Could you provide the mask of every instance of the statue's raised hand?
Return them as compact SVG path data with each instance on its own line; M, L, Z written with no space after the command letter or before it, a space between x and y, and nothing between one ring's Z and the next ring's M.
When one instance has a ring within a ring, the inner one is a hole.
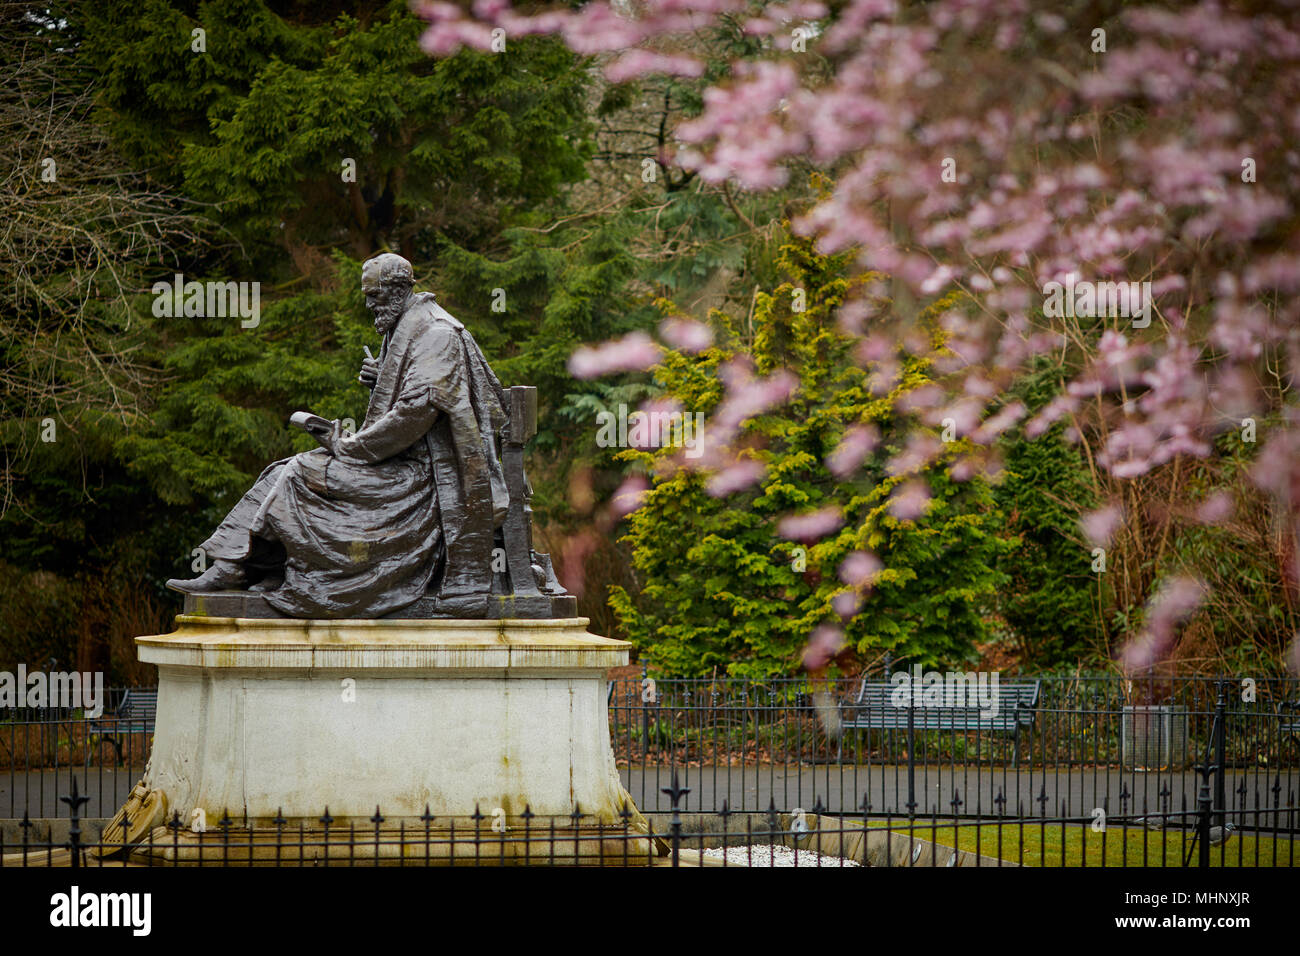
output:
M366 356L362 363L359 378L359 382L368 388L373 389L377 381L379 367L379 363L371 354L368 348L366 348Z

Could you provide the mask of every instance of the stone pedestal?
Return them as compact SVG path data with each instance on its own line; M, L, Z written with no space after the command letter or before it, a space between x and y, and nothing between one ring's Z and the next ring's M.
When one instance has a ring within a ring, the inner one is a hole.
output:
M517 832L526 806L539 817L568 818L576 805L582 809L581 827L623 828L625 804L632 812L632 830L646 832L618 777L609 738L606 670L627 663L629 644L586 633L586 618L551 620L405 620L327 621L227 618L180 615L175 633L137 638L140 660L159 666L159 695L153 751L143 783L146 792L163 794L168 819L178 812L185 827L204 817L210 829L225 815L250 829L267 828L277 819L315 828L326 809L337 827L352 824L365 834L378 807L387 827L423 828L418 818L431 813L435 827L463 828L477 808L486 834L497 817Z

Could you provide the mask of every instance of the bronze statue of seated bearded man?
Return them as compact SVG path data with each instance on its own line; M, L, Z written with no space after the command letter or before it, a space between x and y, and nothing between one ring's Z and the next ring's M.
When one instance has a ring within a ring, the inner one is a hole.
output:
M504 472L497 440L510 432L509 398L469 332L428 293L415 293L411 263L389 252L364 262L361 287L383 342L378 359L365 358L359 380L372 390L364 422L356 434L344 435L338 422L298 415L294 420L313 433L322 447L270 464L202 547L211 565L196 580L168 580L168 586L187 594L187 611L216 592L245 591L262 598L273 613L299 618L564 616L577 608L556 580L547 557L532 552L520 439L514 501ZM515 559L506 575L493 557L511 546L528 559ZM523 604L492 603L504 594L527 595ZM512 527L523 540L506 541L505 529Z

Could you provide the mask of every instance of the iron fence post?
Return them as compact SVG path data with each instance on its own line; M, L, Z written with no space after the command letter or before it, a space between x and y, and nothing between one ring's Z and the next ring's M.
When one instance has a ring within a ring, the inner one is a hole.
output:
M60 797L60 801L69 806L70 820L68 846L71 854L70 863L71 868L79 868L81 864L81 854L80 808L89 801L89 797L79 794L76 777L71 776L71 793L67 796Z
M1217 684L1217 695L1214 722L1214 745L1216 772L1215 793L1214 793L1216 825L1223 827L1226 822L1226 694L1225 681L1221 678Z
M915 769L915 743L914 724L915 700L911 699L908 704L907 743L907 773L909 822L914 820L916 804L915 799L914 773Z
M680 812L680 801L683 796L690 793L690 788L680 788L678 773L674 767L671 787L662 789L663 793L669 796L671 802L672 812L670 830L672 847L671 866L676 869L679 865L679 858L682 822Z
M1197 769L1201 777L1201 782L1198 789L1197 833L1198 847L1198 867L1207 869L1210 865L1210 831L1212 819L1211 800L1209 781L1210 774L1216 769L1212 766L1204 766Z

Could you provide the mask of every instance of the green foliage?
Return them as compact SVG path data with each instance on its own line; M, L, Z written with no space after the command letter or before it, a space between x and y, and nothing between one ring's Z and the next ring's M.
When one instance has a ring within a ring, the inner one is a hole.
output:
M167 503L187 505L198 499L214 502L222 514L270 460L312 447L309 436L285 427L286 409L309 409L332 418L351 418L356 425L363 419L368 393L355 379L363 342L373 339L359 289L359 264L340 255L337 266L338 293L309 292L269 302L263 309L256 336L229 330L229 319L176 319L191 326L168 352L164 363L174 382L160 395L152 429L123 439L122 449L132 471Z
M11 310L26 326L4 341L7 367L43 373L41 349L26 348L39 333L63 351L55 378L28 391L67 396L63 409L6 396L5 449L37 449L5 484L11 506L0 519L6 557L20 572L52 571L46 593L79 594L86 628L105 641L84 604L113 598L81 585L96 578L138 582L142 620L152 601L176 605L160 581L190 571L190 553L268 462L312 445L285 421L296 408L361 422L368 394L355 380L364 345L378 342L358 290L360 260L388 247L413 260L421 287L432 288L476 333L510 385L536 374L554 406L574 389L564 367L576 334L595 341L638 320L622 290L631 269L622 235L580 243L576 255L562 251L576 236L538 228L565 214L561 185L583 178L590 148L586 101L590 77L581 62L551 38L520 38L504 53L430 58L417 45L422 22L399 0L342 13L337 5L282 4L261 0L109 0L54 9L43 47L58 51L52 70L31 72L34 131L48 131L51 108L64 123L59 183L34 186L59 215L24 219L45 230L30 236L49 274L26 273ZM151 286L178 273L187 280L259 282L262 315L254 329L234 318L156 317ZM34 438L45 414L58 419L59 441L44 445ZM507 289L509 310L499 319L489 308L496 287ZM460 268L460 253L492 265L471 277ZM207 215L201 228L175 214L181 205ZM191 49L195 28L205 30L205 52ZM356 160L355 182L345 172L344 159Z
M787 368L799 378L792 403L745 424L746 453L768 467L759 487L718 500L695 471L661 472L627 529L638 584L611 593L624 627L662 673L762 675L792 670L811 630L834 621L840 563L856 549L879 554L886 568L845 632L862 658L885 652L936 666L962 660L1001 626L1033 668L1097 659L1108 638L1140 627L1145 602L1168 573L1194 573L1212 582L1216 596L1196 623L1197 654L1247 669L1276 664L1297 624L1267 503L1246 489L1250 454L1225 435L1217 464L1152 476L1148 502L1161 495L1162 481L1192 483L1195 500L1232 488L1239 514L1221 527L1176 520L1156 552L1132 551L1127 592L1091 573L1077 521L1099 495L1083 454L1055 428L1033 442L1012 431L1001 444L1005 475L998 485L953 482L941 463L925 475L935 499L921 521L896 521L886 507L898 480L882 468L912 432L888 401L929 381L927 365L905 355L894 396L873 395L833 317L858 275L800 242L771 243L767 225L800 203L801 185L765 196L720 192L679 169L643 183L641 160L670 146L675 122L700 110L702 85L719 77L729 57L754 55L766 41L731 29L706 35L711 61L704 81L658 78L601 88L586 64L550 38L512 38L506 53L429 58L417 46L421 23L402 0L353 5L262 0L102 0L50 6L48 20L14 18L0 38L16 76L1 96L15 134L4 145L12 176L0 269L12 293L0 300L4 475L0 528L11 616L0 645L64 658L105 637L97 600L131 607L114 625L120 647L176 603L160 580L189 570L190 553L267 463L313 444L285 421L296 408L361 422L368 393L355 380L363 345L377 342L359 292L359 262L384 248L412 259L418 280L469 326L505 383L537 385L543 410L529 465L539 526L557 536L592 529L593 509L628 470L658 468L664 455L597 448L595 415L664 392L709 415L722 399L718 368L740 357L764 374ZM696 357L669 351L656 372L577 382L566 369L573 348L656 326L661 296L702 317L711 303L720 345ZM180 271L186 279L259 281L262 311L256 329L231 319L154 317L150 286ZM796 544L776 534L779 517L833 505L845 519L841 530L806 548L807 570L795 571ZM836 480L823 464L850 425L874 423L884 440L852 480ZM1011 389L1033 411L1051 399L1059 370L1039 368ZM58 183L40 182L38 156L59 156ZM58 441L38 440L45 418L57 421ZM792 310L794 289L807 292L807 311ZM191 50L194 29L205 30L206 52ZM621 561L610 541L595 563ZM71 618L83 629L78 648L68 633ZM587 495L569 493L579 471Z
M524 211L549 199L559 184L583 178L586 77L559 41L530 37L512 42L505 53L430 58L417 46L422 23L399 1L364 19L303 8L293 20L258 0L211 3L109 0L84 13L84 56L106 76L101 100L109 130L126 155L198 197L218 201L234 227L252 240L278 242L283 228L291 241L345 243L379 238L405 250L433 240L425 231L468 237L496 231L502 206ZM191 30L205 30L205 52L191 50ZM342 176L346 158L356 160L355 183Z
M1095 656L1105 641L1100 627L1098 577L1091 572L1091 552L1079 533L1079 518L1095 504L1095 490L1079 449L1063 438L1065 424L1059 423L1037 439L1026 439L1018 428L1004 437L1005 475L993 493L1009 529L1023 542L1018 552L999 562L1010 583L998 607L1015 634L1025 663L1041 666L1076 663L1080 658ZM1055 366L1044 366L1017 381L1013 394L1035 413L1056 394L1060 372Z
M385 247L412 259L421 280L476 333L507 384L529 380L543 389L543 403L559 404L573 385L564 366L576 336L603 339L633 314L619 291L631 270L619 237L585 243L576 257L557 250L560 239L530 228L562 212L558 187L585 176L584 161L590 150L585 105L588 76L561 43L548 37L513 40L506 53L429 58L417 45L422 22L400 1L357 16L304 7L290 12L259 0L166 4L111 1L71 15L85 62L103 73L102 117L120 150L205 203L239 245L191 249L185 278L260 281L263 313L255 330L228 319L153 319L157 360L171 381L157 392L151 427L125 433L115 447L127 471L163 502L188 509L194 529L212 526L267 462L310 446L310 439L284 425L290 410L301 409L361 422L368 395L355 379L363 345L377 342L358 291L360 260ZM505 290L507 310L498 318L491 308L496 288ZM191 49L193 29L205 29L206 52Z
M4 602L6 613L0 616L0 670L13 671L19 663L27 663L31 666L43 665L50 657L66 664L75 660L78 625L76 612L78 597L75 586L49 572L26 572L0 561L0 601Z
M612 338L634 328L645 328L656 316L653 309L633 296L627 287L637 268L626 247L632 226L626 219L612 218L588 228L566 226L549 233L523 229L508 230L502 237L510 252L500 257L446 243L442 249L442 283L450 309L464 302L463 315L503 381L537 386L541 405L550 411L561 407L570 392L591 392L592 386L575 382L567 369L568 358L579 344ZM538 445L546 449L577 438L575 431L560 432L560 421L549 415L539 425ZM494 297L501 303L498 311L493 308Z
M628 535L640 592L612 588L611 601L629 635L661 674L702 676L714 671L747 678L787 673L798 665L801 649L816 626L840 620L831 603L848 589L837 577L839 565L852 551L872 551L885 565L859 612L844 624L850 645L861 654L886 650L928 665L969 659L988 632L984 610L1006 578L993 565L1015 545L1003 534L989 489L979 481L960 485L937 467L926 476L935 497L927 514L917 521L895 519L886 507L891 490L907 476L887 476L883 463L904 435L888 400L927 382L926 362L908 359L892 397L871 395L867 372L853 361L850 338L836 328L834 313L854 283L872 281L873 275L850 278L844 258L818 256L806 242L790 240L778 259L789 280L756 301L752 350L731 342L692 356L669 352L657 372L657 381L688 411L714 412L721 397L718 367L738 357L748 357L761 375L783 368L795 374L799 383L788 406L751 419L742 428L749 455L767 466L758 489L718 498L707 493L705 476L685 468L658 475L642 506L630 517ZM835 479L823 464L850 425L871 423L882 431L883 445L851 479ZM829 507L840 510L843 528L806 548L806 571L796 571L800 546L777 535L781 515ZM662 462L672 450L623 453L650 468ZM793 311L796 287L806 292L806 310Z

